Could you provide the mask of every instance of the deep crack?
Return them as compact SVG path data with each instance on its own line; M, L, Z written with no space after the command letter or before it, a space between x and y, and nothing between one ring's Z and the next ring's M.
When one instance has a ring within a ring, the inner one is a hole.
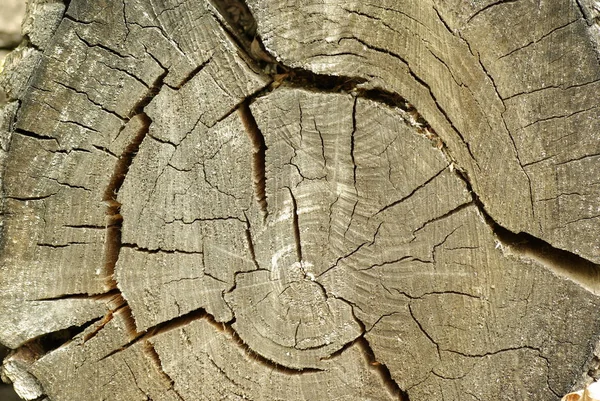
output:
M238 112L252 145L252 168L253 186L256 200L263 217L263 221L266 221L268 214L268 206L266 190L266 154L267 148L264 137L259 128L257 123L252 114L248 102L244 102L238 107Z
M266 193L265 161L267 148L264 139L252 114L249 105L252 100L273 90L282 85L310 89L321 92L347 93L380 102L409 114L412 118L407 120L438 145L441 140L418 112L400 95L380 89L364 89L359 86L367 80L357 77L332 76L316 74L300 68L290 68L272 61L276 66L271 75L275 80L270 87L247 98L238 109L242 121L253 145L253 175L255 196L265 220L268 214L268 207ZM464 181L473 197L473 201L499 240L508 246L519 255L531 258L585 286L599 278L600 272L599 266L573 253L555 248L546 242L527 233L513 233L497 224L486 211L465 174L457 170L456 174ZM154 83L144 98L134 107L130 116L140 115L144 122L143 128L120 156L104 196L108 205L107 216L107 238L105 250L106 271L109 278L108 286L113 292L117 285L113 276L120 248L123 219L119 212L121 204L115 200L140 145L148 133L151 121L143 110L159 92L168 71L165 71ZM160 332L185 326L192 320L202 318L208 320L212 326L229 334L235 343L244 349L250 358L271 369L291 374L319 372L318 368L297 370L286 368L255 353L243 342L233 328L231 323L219 323L202 309L200 309L152 327L144 337L137 337L130 345L141 339L146 339ZM363 333L354 343L358 344L369 363L380 375L391 393L408 401L408 395L400 389L386 366L376 360L374 351L365 337L365 328L361 321ZM268 64L267 59L260 58L260 52L265 52L258 37L250 30L244 30L240 47L260 65ZM302 263L302 253L298 220L298 206L292 190L288 188L292 200L294 232L298 260ZM47 352L62 344L55 342L56 332L36 339L43 344L42 348ZM95 319L78 328L64 329L59 336L65 334L69 339L99 320ZM258 268L248 220L246 220L248 245L255 264ZM18 131L23 135L45 140L57 139L23 131ZM351 155L354 166L354 181L356 184L356 164L354 160L354 134L351 140ZM93 337L113 316L109 313L104 319L102 326L91 336L86 336L86 341ZM488 8L498 4L515 2L508 0L494 3L477 12L471 19ZM417 82L430 89L419 77L413 76ZM150 352L155 354L160 367L160 360L153 347ZM598 284L591 291L599 292ZM354 130L357 126L353 111ZM189 77L201 70L201 65ZM67 298L67 294L56 299ZM422 331L429 337L415 319ZM230 24L232 18L226 17ZM451 123L445 112L441 111ZM457 210L467 206L461 205ZM469 144L463 140L469 149Z

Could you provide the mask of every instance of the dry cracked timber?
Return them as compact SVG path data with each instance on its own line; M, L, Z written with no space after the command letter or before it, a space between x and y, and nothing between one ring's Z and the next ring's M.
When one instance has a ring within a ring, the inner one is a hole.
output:
M589 32L594 26L589 9L566 0L543 6L524 1L496 2L477 7L456 2L426 2L394 4L271 2L245 4L235 1L153 3L138 1L101 5L72 0L46 43L34 35L22 58L34 58L31 80L15 79L10 93L15 121L4 118L12 133L4 174L3 289L0 340L16 350L5 366L6 375L31 399L74 400L84 393L97 400L296 399L523 399L556 399L585 378L599 336L598 291L597 201L597 103L600 66ZM565 43L557 54L554 43Z

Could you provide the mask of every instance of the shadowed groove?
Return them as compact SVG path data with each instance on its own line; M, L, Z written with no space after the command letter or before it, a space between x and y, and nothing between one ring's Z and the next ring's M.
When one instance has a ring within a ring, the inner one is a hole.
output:
M266 152L268 149L265 143L264 137L259 128L257 123L252 114L248 102L243 102L238 109L238 112L244 127L252 144L253 157L252 168L253 186L255 194L255 198L265 221L268 216L268 206L266 192L266 174L265 176Z

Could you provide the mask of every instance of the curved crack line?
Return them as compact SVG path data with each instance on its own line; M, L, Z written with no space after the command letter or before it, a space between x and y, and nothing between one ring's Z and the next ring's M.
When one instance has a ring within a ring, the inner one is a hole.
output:
M255 198L259 206L260 211L263 216L263 224L268 216L268 206L266 188L266 154L267 148L264 137L249 107L249 102L243 102L238 109L239 116L251 142L253 154L252 168L253 186L255 194Z
M114 205L112 202L108 209L113 208L114 213L110 214L111 213L108 214L116 220L121 219L117 222L115 222L115 227L118 227L120 232L120 225L118 224L122 224L122 219L123 218L118 215L118 209L120 205L116 201L113 196L106 200L109 201L114 201L118 205ZM113 180L111 180L111 185L108 185L110 189L112 185L112 189L111 192L116 193L122 184L124 179L124 175L123 175L122 180L118 179L115 182L113 186ZM122 166L120 167L124 169L123 174L126 174L125 173L129 166L126 161L120 164L119 164L121 161L121 157L119 161L116 166ZM137 144L138 145L132 144L132 148L139 145L143 139L143 136ZM351 78L349 79L353 79L352 84L355 84L358 80L358 78ZM132 159L135 152L131 151L128 156L131 156L131 160ZM303 72L304 76L310 75L311 73L305 71ZM482 210L483 210L483 206L479 201L478 207ZM461 175L461 176L464 180L468 182L467 178L466 177ZM117 177L122 173L118 173L119 174L113 175L113 178ZM118 172L119 168L115 167L115 173L117 173ZM141 136L147 134L147 129L145 133L140 134ZM152 98L149 98L146 104L149 103ZM365 341L369 347L370 349L370 346L366 340L365 338ZM486 215L491 221L491 218L486 214ZM164 78L164 75L166 75L166 71L165 73L162 77ZM337 91L341 88L336 88ZM415 77L416 80L419 77ZM382 102L386 104L388 103L386 102ZM130 159L129 163L130 165L131 161ZM143 106L141 108L143 111ZM285 68L287 67L283 67L281 68ZM292 69L288 69L286 70L290 70ZM256 94L253 96L257 96ZM118 181L120 180L120 184ZM291 190L290 188L290 192L291 194ZM297 218L297 214L296 212L296 216ZM120 239L119 237L119 241L120 243ZM383 90L382 93L384 93ZM474 196L476 196L475 193ZM122 157L124 156L123 154ZM108 192L108 187L107 190ZM295 203L295 198L294 201ZM301 255L300 258L301 260ZM115 262L116 264L116 259Z

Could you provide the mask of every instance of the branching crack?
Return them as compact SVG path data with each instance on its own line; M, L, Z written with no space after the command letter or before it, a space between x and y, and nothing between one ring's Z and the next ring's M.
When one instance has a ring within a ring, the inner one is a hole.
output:
M436 141L441 141L420 114L399 95L380 89L365 90L359 85L368 81L364 78L322 75L298 68L290 68L276 62L274 57L268 54L253 30L249 29L235 35L248 55L262 66L268 64L274 67L272 76L275 80L268 88L249 97L237 109L253 146L253 181L256 200L265 220L268 215L265 166L267 146L249 107L251 100L285 84L290 87L300 87L321 92L351 93L355 96L353 108L353 129L351 137L351 157L353 165L353 179L356 188L357 165L355 160L354 137L356 129L356 104L358 96L371 99L415 115L411 120L415 126L423 128ZM499 240L520 255L538 260L554 271L559 271L581 284L600 278L600 266L569 252L554 248L549 244L526 233L512 233L494 222L473 190L468 178L464 173L456 170L473 196L473 201L462 205L447 213L424 223L415 233L430 223L457 213L471 204L475 204ZM107 237L105 251L105 268L112 293L118 292L113 275L120 248L129 244L121 244L121 230L123 221L117 196L140 145L148 133L151 121L143 110L159 91L168 72L165 70L149 89L147 94L133 109L129 116L141 115L144 125L131 143L119 157L103 198L107 205ZM140 334L132 328L134 339L124 347L114 351L105 357L112 355L142 340L147 344L146 349L173 388L174 382L164 371L157 352L148 340L158 333L183 327L194 320L205 319L216 329L228 334L236 345L243 349L248 358L272 370L294 375L321 371L317 369L290 369L257 354L244 343L233 327L235 320L225 323L219 323L202 308L154 326ZM405 400L409 398L393 379L390 370L375 358L375 354L365 336L366 332L364 324L354 316L362 329L360 337L347 345L358 344L370 365L378 372L391 393ZM303 262L298 215L298 205L291 188L288 188L291 197L294 235L298 261ZM465 144L473 160L477 162L464 138L441 107L429 86L409 68L412 78L428 90L437 107ZM381 209L377 214L406 200L441 174L447 166L404 197ZM249 221L246 215L246 237L249 251L256 267L260 268L256 259ZM408 67L408 63L398 55L387 50L374 47L357 38L345 38L355 40L373 50L385 53L402 61ZM493 6L515 2L518 0L501 0L486 6L470 17L468 22ZM58 141L54 138L17 129L19 134L37 139ZM440 347L424 329L414 315L409 304L410 314L423 333L437 348L439 356ZM341 260L357 252L370 242L366 241L346 255L337 259L336 263L320 275L337 266ZM88 342L113 316L114 310L106 315L97 330L85 337ZM94 320L67 333L69 338L99 320ZM181 86L198 73L204 65L200 65L182 82ZM180 51L179 46L168 37L161 26L159 30ZM57 82L66 88L85 95L91 100L87 94ZM447 29L452 32L439 13L435 10ZM467 293L455 293L461 295L478 298ZM53 340L50 336L36 341ZM222 7L216 6L218 12L223 13ZM235 31L241 28L230 23ZM250 25L257 25L253 17ZM102 109L127 121L115 113ZM30 199L44 199L49 196ZM69 297L80 296L72 293Z
M411 306L409 303L408 308L409 312L413 320L420 330L431 343L435 345L437 352L438 358L440 358L440 346L423 327L420 322L415 316Z
M165 379L170 385L170 387L174 393L181 401L186 401L177 390L175 387L175 382L166 372L163 367L159 356L154 347L150 341L145 341L143 349L154 363L154 364L159 372Z
M368 341L363 335L356 340L356 343L362 351L365 358L370 366L381 378L390 394L397 398L398 400L409 401L408 394L402 390L393 378L389 368L383 363L377 360L375 354Z
M327 357L320 360L329 360L337 357L349 348L356 345L361 351L371 369L375 371L380 377L390 394L400 401L409 401L408 394L402 390L393 378L390 371L386 365L376 359L375 353L365 336L369 331L362 320L357 317L355 312L355 308L360 309L357 305L350 301L341 297L331 295L332 297L342 301L349 305L352 316L354 320L360 328L360 335L355 339L347 343L341 348ZM319 283L326 296L329 296L326 288Z
M142 142L148 133L151 122L150 118L142 111L158 92L162 86L164 77L169 73L165 70L156 80L146 95L138 104L134 106L132 115L140 114L142 122L142 127L132 141L125 149L119 157L108 185L105 190L103 198L107 205L107 230L105 248L105 272L108 282L109 288L116 288L116 282L114 278L114 271L118 258L121 245L121 230L123 222L123 218L120 212L120 208L121 204L116 200L117 195L124 182L125 177Z
M464 203L451 210L447 212L442 215L435 217L425 222L420 226L414 230L412 234L414 239L410 241L413 242L416 238L416 234L430 224L434 223L452 216L460 212L464 209L474 204L472 200L471 202Z
M385 206L378 211L375 215L377 215L387 210L388 209L400 204L408 199L420 190L422 189L434 180L444 172L448 166L446 166L443 168L434 175L421 184L415 188L408 194L401 198Z
M464 182L472 196L474 203L504 249L510 254L536 261L546 268L561 276L566 277L590 291L596 294L600 294L600 265L592 262L572 252L556 248L547 242L528 233L523 232L515 233L503 227L494 221L477 195L473 190L468 178L456 169L457 174Z
M577 18L558 27L554 28L537 39L529 42L528 43L513 50L503 55L498 57L498 60L510 56L516 52L520 51L541 41L555 32L568 26L578 21L581 18Z

